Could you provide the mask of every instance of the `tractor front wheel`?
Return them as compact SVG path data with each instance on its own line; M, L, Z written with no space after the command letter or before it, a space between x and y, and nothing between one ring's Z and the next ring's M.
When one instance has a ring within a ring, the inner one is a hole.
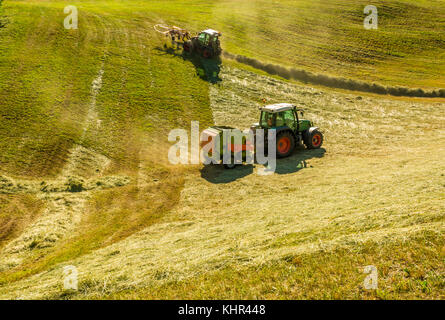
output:
M295 147L295 138L290 132L286 131L285 132L279 133L277 137L276 144L276 149L277 157L280 158L284 158L289 156L293 151Z
M304 143L308 149L317 149L321 147L323 143L323 136L321 132L317 130L314 130L306 136Z
M212 55L210 50L206 49L205 48L202 54L204 58L210 58Z
M190 53L192 50L192 45L191 41L188 41L184 43L183 47L184 51Z

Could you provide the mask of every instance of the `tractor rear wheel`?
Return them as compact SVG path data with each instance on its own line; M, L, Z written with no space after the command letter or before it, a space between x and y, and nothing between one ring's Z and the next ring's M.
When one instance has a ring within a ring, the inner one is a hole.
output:
M284 131L286 132L279 133L277 137L276 144L276 149L277 157L280 158L284 158L289 156L293 151L295 147L295 139L293 135L288 131Z
M323 143L323 136L321 132L317 130L315 130L306 136L306 137L304 141L305 144L308 149L317 149L321 147Z

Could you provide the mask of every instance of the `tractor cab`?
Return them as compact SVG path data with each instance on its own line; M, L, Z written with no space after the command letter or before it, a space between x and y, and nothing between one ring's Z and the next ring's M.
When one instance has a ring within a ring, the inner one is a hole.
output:
M260 108L261 113L260 118L259 127L263 129L277 129L278 131L287 128L291 129L293 131L303 131L307 129L313 124L308 120L306 120L299 118L304 116L304 113L302 109L297 109L297 107L291 104L285 103L279 103L281 104L268 105L264 107Z
M206 29L198 34L198 40L202 46L210 46L213 44L214 44L218 43L218 47L219 45L219 36L221 36L221 33L212 29Z
M222 50L220 44L219 38L222 34L215 30L211 29L207 29L200 32L197 36L192 38L191 40L184 43L184 50L187 52L197 52L205 58L210 58L221 55Z

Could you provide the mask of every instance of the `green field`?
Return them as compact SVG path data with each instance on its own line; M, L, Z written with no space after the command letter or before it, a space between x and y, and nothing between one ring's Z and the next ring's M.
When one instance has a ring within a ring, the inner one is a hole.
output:
M0 12L0 84L0 298L97 299L227 298L280 299L320 298L327 299L445 299L445 255L445 132L444 99L397 98L316 87L280 78L224 58L217 84L200 75L201 62L182 56L181 51L164 45L167 41L152 28L159 22L198 31L209 27L223 32L222 47L228 52L276 64L349 79L430 90L445 87L445 1L373 1L379 10L379 30L365 30L363 25L365 1L265 1L261 0L243 1L65 1L33 0L29 1L3 1ZM275 175L260 176L261 165L245 166L228 172L218 167L172 166L167 161L169 129L189 128L191 120L199 121L201 129L213 124L228 124L245 128L256 122L263 99L270 103L289 101L300 105L325 134L325 147L317 151L298 150L291 158L280 161ZM63 290L63 266L74 265L79 269L79 291ZM79 30L64 30L64 6L73 4L79 8ZM379 271L379 290L363 289L364 266L375 265Z

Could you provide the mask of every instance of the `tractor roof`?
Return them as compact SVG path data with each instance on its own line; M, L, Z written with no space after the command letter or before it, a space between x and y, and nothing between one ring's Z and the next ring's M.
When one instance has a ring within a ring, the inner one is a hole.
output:
M206 33L211 35L214 36L221 36L221 33L215 30L211 29L207 29L201 32Z
M279 104L268 105L261 108L259 108L263 111L272 113L276 113L285 111L293 109L295 106L289 103L277 103Z

